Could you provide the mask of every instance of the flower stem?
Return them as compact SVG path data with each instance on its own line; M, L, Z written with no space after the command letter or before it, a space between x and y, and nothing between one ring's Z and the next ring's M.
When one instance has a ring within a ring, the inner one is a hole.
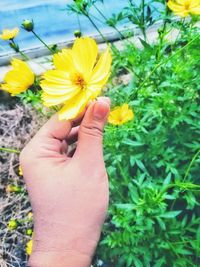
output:
M193 157L186 171L184 178L183 179L183 183L185 181L187 177L194 162L197 157L200 153L200 148Z
M13 153L20 154L20 151L15 149L10 148L6 148L0 147L0 151L3 151Z
M125 37L124 35L121 31L120 33L120 29L119 31L118 28L114 25L110 26L113 28L114 28L121 38L122 39L126 39L126 35ZM100 15L104 18L105 22L108 20L106 17L98 7L94 4L93 5L94 7ZM131 45L133 43L128 40Z
M142 0L141 6L142 10L141 17L141 28L144 38L145 42L146 40L146 34L145 19L145 0Z
M20 55L26 60L24 61L28 61L29 59L29 57L24 54L20 49L19 51Z
M25 61L28 61L29 59L29 57L20 50L18 45L17 45L13 39L11 41L15 47L19 48L16 50L13 48L15 52L19 53L22 57L22 59L23 57Z
M90 14L84 14L89 20L94 27L98 32L104 41L104 42L108 44L108 42L104 35L102 33L99 29L95 23L91 18L89 15Z
M55 53L42 39L36 34L34 30L32 30L32 32L35 36L47 49L53 54Z

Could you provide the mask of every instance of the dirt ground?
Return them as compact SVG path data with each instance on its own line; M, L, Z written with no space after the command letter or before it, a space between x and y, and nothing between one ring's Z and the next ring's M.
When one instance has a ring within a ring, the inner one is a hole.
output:
M28 214L32 210L28 201L26 189L25 189L22 176L19 175L19 154L0 151L0 267L11 266L18 266L22 267L26 265L27 256L25 252L26 243L31 239L30 233L27 235L27 229L32 229L32 219L28 218ZM0 147L12 148L20 151L35 133L39 127L47 120L37 113L34 109L27 105L25 106L16 101L16 99L4 98L0 98ZM8 192L8 185L14 185L18 187L20 192ZM10 220L17 221L18 227L12 230L8 227Z

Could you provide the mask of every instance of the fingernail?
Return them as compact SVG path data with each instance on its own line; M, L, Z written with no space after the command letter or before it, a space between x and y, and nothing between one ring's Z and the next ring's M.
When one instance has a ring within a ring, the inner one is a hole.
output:
M109 97L105 97L101 96L103 97L98 97L97 100L103 102L104 102L110 105L111 101Z
M98 100L94 105L93 111L93 115L94 119L101 120L106 119L104 118L108 115L110 107L109 108L109 104L103 101Z

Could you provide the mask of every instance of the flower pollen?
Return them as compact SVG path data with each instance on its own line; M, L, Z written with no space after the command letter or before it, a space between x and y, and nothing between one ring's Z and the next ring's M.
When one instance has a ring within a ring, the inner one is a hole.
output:
M76 74L73 78L73 83L78 86L82 89L86 88L86 83L82 75L80 74Z

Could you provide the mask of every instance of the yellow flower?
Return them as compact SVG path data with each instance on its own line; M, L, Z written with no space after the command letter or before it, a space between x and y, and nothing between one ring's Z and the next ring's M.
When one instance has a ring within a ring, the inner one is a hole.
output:
M30 212L27 214L27 218L30 220L34 219L33 218L33 214L34 213Z
M123 104L122 106L118 107L117 107L112 111L111 111L109 116L108 118L108 122L114 125L121 125L133 119L134 115L133 111L129 108L128 104Z
M22 191L21 187L9 184L9 185L6 186L6 193L12 193L13 192L18 193L22 192Z
M30 68L27 63L26 63L21 60L14 58L11 63L13 68L13 69L7 72L4 78L5 83L1 85L1 89L2 89L8 92L12 95L16 95L25 91L34 83L34 74Z
M27 242L26 247L26 253L29 255L31 255L32 251L33 244L33 240L31 238L31 240Z
M16 28L12 29L6 29L2 30L2 34L0 36L1 39L5 40L9 40L13 39L17 36L19 32L19 28Z
M101 56L97 62L98 50L96 42L92 39L88 37L82 37L76 39L72 49L64 49L53 57L53 61L56 69L47 71L43 76L44 80L41 82L41 86L44 92L42 96L44 103L44 105L49 107L55 105L64 104L64 105L58 114L60 120L67 119L72 119L78 116L84 109L89 101L95 99L100 93L102 88L108 80L110 74L111 62L112 61L109 47Z
M21 166L19 166L18 171L19 175L22 176L23 176L23 172Z
M183 17L185 17L189 15L189 14L193 14L196 15L200 14L200 1L198 0L169 0L167 4L168 6L175 14L176 15Z
M17 228L18 226L18 222L16 220L12 219L8 222L7 228L8 227L9 230L13 230Z

